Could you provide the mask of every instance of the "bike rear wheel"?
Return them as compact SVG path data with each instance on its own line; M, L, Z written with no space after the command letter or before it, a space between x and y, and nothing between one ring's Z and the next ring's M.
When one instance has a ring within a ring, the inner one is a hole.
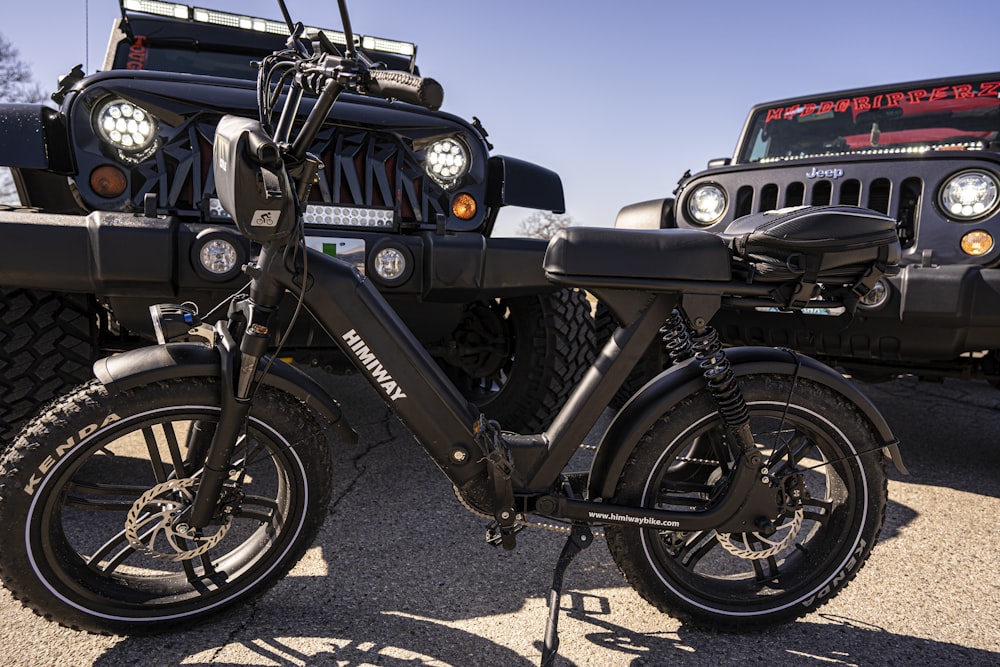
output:
M651 604L685 622L721 630L749 629L789 621L812 611L838 593L866 562L883 523L888 483L880 443L861 412L827 387L782 375L760 375L741 378L755 441L766 462L766 474L776 491L796 488L803 501L798 511L790 507L773 522L774 532L720 533L713 530L684 532L609 525L606 532L611 553L630 584ZM704 389L668 411L644 435L620 476L613 504L692 510L707 507L728 482L726 440L716 405Z
M195 494L205 451L219 414L218 385L214 380L189 378L147 385L111 396L95 381L57 402L28 426L2 461L0 515L0 569L5 585L28 607L67 626L98 632L129 633L155 632L194 621L234 603L256 597L281 578L304 553L321 526L330 492L330 456L325 434L303 405L287 395L262 387L232 459L230 474L211 525L194 530L178 519Z

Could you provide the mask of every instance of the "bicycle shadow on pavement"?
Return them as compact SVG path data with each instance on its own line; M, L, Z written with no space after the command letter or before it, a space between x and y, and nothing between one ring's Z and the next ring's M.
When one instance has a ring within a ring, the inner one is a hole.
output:
M714 665L735 662L746 665L848 665L882 667L886 665L939 665L992 666L1000 663L1000 653L950 643L891 633L880 627L844 617L821 613L814 614L796 622L766 630L736 635L715 632L683 626L671 633L637 633L609 622L601 617L606 614L604 601L585 594L574 593L569 607L565 596L563 602L563 615L590 626L585 635L588 642L622 657L614 663L633 667L678 664Z

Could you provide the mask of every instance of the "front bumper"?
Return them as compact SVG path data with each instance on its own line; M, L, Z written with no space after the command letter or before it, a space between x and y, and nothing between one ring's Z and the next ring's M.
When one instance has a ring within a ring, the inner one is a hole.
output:
M237 270L230 276L213 277L198 268L198 251L206 233L223 234L241 249L240 262L254 255L254 250L232 225L213 225L185 222L175 217L152 217L116 212L94 212L87 216L60 215L26 211L3 211L0 216L0 286L91 294L109 304L120 324L137 333L149 333L148 305L160 302L194 301L204 313L246 284L248 278ZM346 258L373 281L408 323L428 337L450 331L464 304L481 299L521 296L556 290L542 272L542 262L547 242L539 239L494 239L474 233L440 234L430 231L402 234L368 231L315 229L306 231L313 247L345 241L356 251ZM388 244L403 248L414 265L406 280L395 284L381 284L371 269L372 252Z
M881 306L874 308L859 306L853 320L845 327L827 315L723 309L714 321L727 343L791 347L811 355L846 361L857 360L904 370L910 364L915 370L926 364L965 366L967 362L959 357L964 354L1000 349L1000 270L968 265L924 267L913 265L903 268L899 275L886 279L889 297Z

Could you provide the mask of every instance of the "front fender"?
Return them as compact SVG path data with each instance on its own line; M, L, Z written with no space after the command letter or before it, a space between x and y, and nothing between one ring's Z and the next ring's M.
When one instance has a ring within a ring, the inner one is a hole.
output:
M668 368L644 386L622 409L613 419L602 439L591 467L589 487L590 499L613 497L618 479L634 448L644 433L672 406L705 386L701 370L697 363L687 363ZM761 347L738 347L725 350L736 377L762 373L780 373L802 377L832 389L863 412L884 444L886 455L902 473L906 474L898 449L898 442L881 413L861 391L840 373L816 360L789 350Z
M0 164L7 167L37 169L48 169L62 173L69 173L72 167L69 159L65 131L61 125L61 117L59 112L44 105L34 104L8 103L0 105L0 146L3 146L3 152L0 156Z
M96 378L113 394L142 384L185 377L219 377L221 367L218 349L199 343L169 343L165 345L142 347L96 361L93 368ZM315 380L291 365L276 359L263 379L264 384L294 396L307 406L322 414L341 438L349 442L357 442L357 435L347 422L338 404Z

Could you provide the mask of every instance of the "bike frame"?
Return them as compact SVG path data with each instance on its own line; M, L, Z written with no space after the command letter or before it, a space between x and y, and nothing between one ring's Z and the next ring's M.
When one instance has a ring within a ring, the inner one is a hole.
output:
M338 344L413 434L442 471L459 488L488 474L486 457L476 437L482 415L459 392L370 281L346 262L306 248L305 257L284 244L263 249L252 287L248 310L265 314L263 323L266 328L284 290L301 297L303 306ZM724 527L751 498L761 460L753 447L733 454L738 461L730 490L707 510L680 511L618 506L568 496L562 485L565 468L622 383L684 296L679 294L615 290L605 296L623 312L634 312L632 320L617 330L548 429L540 434L523 436L504 434L511 461L511 477L518 513L535 512L576 522L635 524L685 531ZM719 303L723 293L740 287L729 283L720 283L709 303ZM227 433L224 415L218 432ZM228 345L222 354L234 353Z
M191 512L191 526L203 527L211 521L240 426L253 402L249 386L266 354L273 317L286 291L301 298L301 304L358 367L462 494L469 485L480 485L477 508L489 506L502 533L504 546L512 547L517 517L531 512L578 523L605 523L691 530L746 531L755 519L775 513L774 491L761 472L762 462L745 416L740 423L721 417L731 436L726 439L733 474L723 494L702 510L657 510L651 508L613 506L598 499L585 499L563 472L571 458L675 308L696 335L709 331L707 324L726 298L738 295L743 305L776 305L767 288L722 278L718 281L561 279L599 294L622 323L546 432L531 435L500 434L460 393L372 284L348 263L289 242L289 228L280 224L280 233L254 227L251 221L242 231L263 244L258 262L246 271L252 277L251 291L241 313L245 328L231 321L229 331L241 331L238 351L224 340L216 346L222 358L224 392L220 422L206 458L205 471ZM290 86L273 144L265 146L272 167L279 146L285 167L298 185L284 196L304 201L320 163L307 154L308 148L342 90L360 88L359 78L350 58L309 61ZM303 79L325 82L297 136L292 138L292 120L302 98ZM419 98L413 80L395 93ZM238 199L242 186L231 186L230 193ZM379 85L394 85L395 79L382 80ZM736 383L734 398L743 405ZM268 137L255 135L258 146Z

